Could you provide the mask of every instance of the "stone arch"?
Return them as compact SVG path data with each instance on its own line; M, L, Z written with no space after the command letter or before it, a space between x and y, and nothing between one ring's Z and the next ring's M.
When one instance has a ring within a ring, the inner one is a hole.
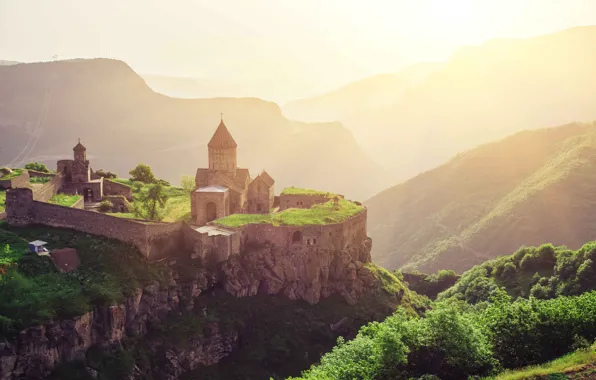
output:
M302 233L299 231L295 231L292 235L292 242L293 244L300 243L302 240Z
M209 222L213 221L213 220L217 219L217 208L214 202L207 202L205 206L205 211L206 221Z

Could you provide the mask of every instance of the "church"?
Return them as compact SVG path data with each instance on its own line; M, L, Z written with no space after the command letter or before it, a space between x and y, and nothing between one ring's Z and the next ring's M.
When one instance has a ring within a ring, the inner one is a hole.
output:
M265 170L252 180L248 169L237 167L237 144L224 123L223 116L220 123L208 144L208 168L198 168L195 179L195 189L191 194L191 214L193 222L196 226L202 226L214 220L233 214L243 213L254 214L261 213L265 214L270 212L274 203L274 180Z

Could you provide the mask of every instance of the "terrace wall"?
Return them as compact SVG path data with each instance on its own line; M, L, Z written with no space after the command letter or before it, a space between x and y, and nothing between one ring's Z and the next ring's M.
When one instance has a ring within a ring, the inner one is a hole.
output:
M290 208L309 208L316 204L324 203L332 199L327 195L319 195L297 194L281 194L279 198L279 202L280 210L284 210Z
M47 173L29 169L28 170L30 177L36 177L47 178L51 178L56 176L56 174L51 173Z
M104 178L103 183L103 191L104 195L121 195L125 197L128 201L132 201L132 190L129 186L112 181L108 179Z
M64 176L60 174L54 176L50 181L41 186L33 188L33 199L37 201L46 202L53 196L58 193L63 185L64 181Z
M15 188L30 187L30 177L28 171L24 170L19 176L6 180L0 180L0 189L8 189Z
M148 223L116 217L96 212L75 208L62 206L34 200L32 190L23 188L10 190L7 194L6 205L7 219L10 224L16 225L41 224L56 227L68 228L83 232L115 239L132 244L149 260L159 259L180 252L183 246L182 223Z

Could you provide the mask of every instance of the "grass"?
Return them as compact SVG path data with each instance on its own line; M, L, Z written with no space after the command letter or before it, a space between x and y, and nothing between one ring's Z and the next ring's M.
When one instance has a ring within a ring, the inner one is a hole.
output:
M30 183L43 184L47 183L48 182L53 178L50 177L30 177Z
M28 326L45 322L51 319L67 318L83 314L96 307L119 303L137 289L154 281L163 281L165 269L162 265L148 262L130 245L113 240L65 229L38 226L14 227L0 221L0 261L4 264L0 271L0 336L12 336ZM77 269L68 273L59 272L47 257L39 256L27 252L27 242L36 239L47 241L49 250L70 247L77 249L81 264Z
M5 209L6 195L6 191L1 189L0 190L0 212L3 212Z
M588 371L594 376L595 370L586 368L591 364L596 363L596 347L592 346L589 350L579 350L547 363L540 365L532 366L517 370L512 370L506 371L499 375L489 379L500 380L510 380L533 379L558 379L577 378L575 377L568 377L565 373ZM591 378L593 377L576 377L578 378Z
M0 177L0 180L8 180L12 179L21 175L23 171L23 169L12 169L12 172L3 176Z
M238 227L251 224L265 223L275 225L290 225L294 226L311 225L322 225L342 222L363 211L364 207L340 198L338 205L331 201L321 204L315 205L307 209L302 209L290 208L277 213L267 214L234 214L214 221L215 224L230 227Z
M290 187L289 188L285 188L281 193L281 195L309 195L326 196L330 198L336 195L336 194L324 191L300 188Z
M72 195L64 194L60 193L55 195L50 198L49 203L51 203L63 206L69 207L73 206L76 202L80 200L82 197L81 195Z

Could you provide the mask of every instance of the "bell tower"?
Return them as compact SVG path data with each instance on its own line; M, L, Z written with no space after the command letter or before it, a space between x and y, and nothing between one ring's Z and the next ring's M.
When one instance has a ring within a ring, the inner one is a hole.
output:
M237 165L236 151L237 145L223 121L223 114L222 112L220 123L208 144L209 164L209 170L216 170L232 172L236 171Z

